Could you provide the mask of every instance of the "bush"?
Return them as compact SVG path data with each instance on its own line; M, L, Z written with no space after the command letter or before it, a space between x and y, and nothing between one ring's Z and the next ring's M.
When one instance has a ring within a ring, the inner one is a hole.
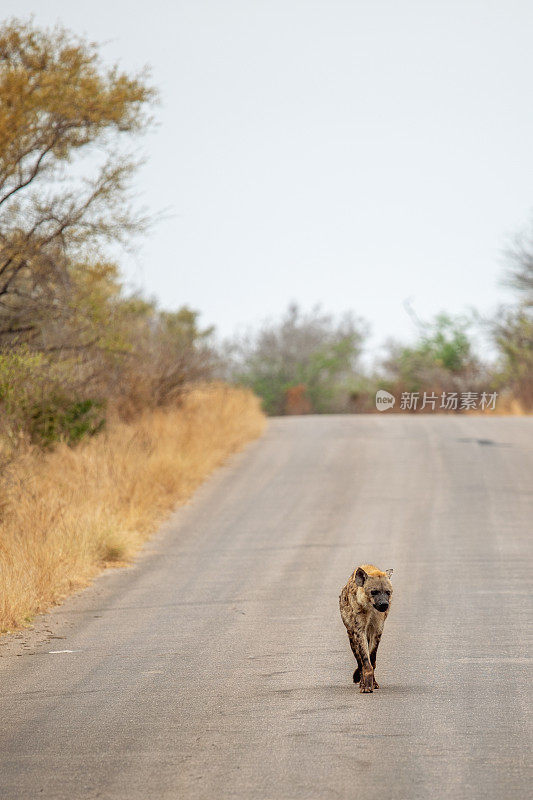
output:
M279 322L265 323L256 335L232 345L235 356L231 377L237 382L249 387L262 398L264 410L269 414L304 413L310 412L321 413L345 410L349 385L353 380L365 335L360 321L348 314L338 321L318 308L307 314L302 313L296 305L291 305Z
M439 314L433 322L422 324L418 341L412 347L395 343L389 343L389 353L383 364L385 371L384 377L389 391L398 395L402 392L434 392L438 394L443 392L486 391L491 387L491 378L486 368L474 354L468 331L470 326L470 321L460 317L453 318L445 314Z
M85 437L94 435L103 429L105 422L105 402L91 399L73 400L61 395L55 395L40 403L34 405L30 410L28 427L32 442L44 447L48 447L57 442L62 441L70 445L75 444Z
M533 318L524 305L513 309L501 309L497 320L493 324L493 335L500 354L500 367L497 377L498 386L509 388L514 396L525 410L533 409Z
M507 272L505 283L513 288L516 294L516 302L512 306L500 308L492 324L492 335L500 355L499 370L497 379L500 386L509 388L524 410L533 410L533 226L529 231L517 237L514 247L509 251L510 266Z
M2 435L15 447L22 439L44 447L61 440L73 445L86 435L92 435L103 428L105 404L103 400L76 396L75 388L69 379L71 365L52 362L41 353L32 353L25 345L7 352L0 353L0 410L2 414Z

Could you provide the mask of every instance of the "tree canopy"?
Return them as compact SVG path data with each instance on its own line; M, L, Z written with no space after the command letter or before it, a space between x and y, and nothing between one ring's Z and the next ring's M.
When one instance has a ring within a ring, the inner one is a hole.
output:
M0 345L7 341L32 341L34 345L51 346L50 337L43 336L43 329L60 321L68 314L73 262L77 266L106 242L120 240L143 224L141 217L132 210L128 201L128 182L137 162L124 150L123 140L146 129L150 122L148 110L156 95L143 74L130 76L115 66L107 67L102 63L96 46L63 29L41 30L31 23L12 20L0 28Z

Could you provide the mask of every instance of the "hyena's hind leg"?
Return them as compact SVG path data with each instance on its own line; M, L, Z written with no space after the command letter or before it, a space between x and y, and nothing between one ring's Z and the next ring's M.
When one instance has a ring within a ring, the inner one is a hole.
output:
M357 662L357 666L353 674L353 682L357 684L360 681L362 673L362 665L359 657L358 650L356 646L355 639L352 634L348 631L348 635L352 651Z

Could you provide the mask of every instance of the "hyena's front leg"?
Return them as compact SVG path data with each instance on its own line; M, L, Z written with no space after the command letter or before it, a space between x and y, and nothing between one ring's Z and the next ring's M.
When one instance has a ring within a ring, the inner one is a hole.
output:
M370 659L367 639L364 630L356 630L350 633L350 643L353 651L358 663L358 669L354 675L354 682L356 682L356 673L360 672L360 693L372 693L374 686L373 669Z
M381 633L377 633L370 649L370 661L374 672L376 667L376 662L377 652L379 645L381 637ZM376 680L374 675L373 681L374 689L380 688Z

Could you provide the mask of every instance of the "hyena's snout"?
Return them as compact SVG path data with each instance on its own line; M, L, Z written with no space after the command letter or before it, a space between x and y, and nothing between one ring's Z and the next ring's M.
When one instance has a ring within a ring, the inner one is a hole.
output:
M372 601L374 606L378 611L383 612L387 611L389 607L390 601L389 594L385 592L381 592L375 595L372 591Z

